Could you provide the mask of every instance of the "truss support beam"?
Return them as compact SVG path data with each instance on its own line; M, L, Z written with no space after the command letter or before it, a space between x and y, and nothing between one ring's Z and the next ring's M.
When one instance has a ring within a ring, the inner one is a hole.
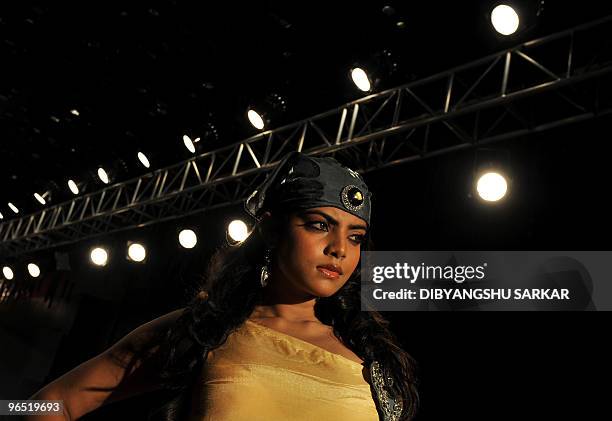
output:
M237 203L244 199L286 153L296 150L313 155L340 154L350 160L354 169L363 173L480 145L513 138L612 113L612 56L608 40L612 39L612 15L600 20L522 44L441 73L384 92L376 93L296 123L265 132L228 146L202 154L189 160L105 188L25 216L5 221L0 226L0 259L77 242L84 239L143 226Z

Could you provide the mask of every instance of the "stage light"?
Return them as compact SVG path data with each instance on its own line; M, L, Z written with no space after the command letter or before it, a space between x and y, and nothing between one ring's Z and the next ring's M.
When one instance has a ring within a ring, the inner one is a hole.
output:
M146 250L144 246L139 243L131 243L128 247L128 256L129 260L140 263L144 261L146 257Z
M138 152L138 158L144 167L149 168L150 168L150 163L148 159L144 153L140 152Z
M193 230L185 229L187 230L182 230L179 234L179 243L180 243L182 247L189 249L194 248L197 243L197 236Z
M74 115L74 116L78 116L81 114L77 111L79 110L73 109L69 111L71 112L70 113Z
M9 201L8 205L11 210L16 214L20 213L19 212L19 209L14 205L10 202Z
M195 146L193 142L188 135L183 135L183 141L185 146L191 153L195 153Z
M7 266L4 266L2 270L3 275L7 280L11 280L14 278L14 274L11 268Z
M356 86L363 92L369 92L371 89L371 83L369 78L366 72L362 68L356 67L351 70L351 77Z
M356 58L350 65L347 74L349 80L358 88L353 95L362 95L362 93L371 93L377 91L382 91L414 80L416 77L411 71L413 65L407 61L407 57L397 54L392 48L387 47L372 52L366 56ZM401 21L397 28L400 29L404 27L405 22Z
M507 194L508 185L505 177L497 172L487 172L478 179L477 186L477 192L482 199L488 202L496 202L502 199Z
M247 116L250 122L256 129L261 130L264 128L265 124L262 116L254 110L250 108L247 112Z
M78 195L79 193L79 189L76 183L75 183L72 179L68 181L68 186L71 191L74 195Z
M233 241L240 242L245 240L248 236L248 229L246 224L241 220L233 220L228 226L227 232L229 236Z
M497 5L492 11L491 14L491 22L496 31L501 34L506 36L515 33L519 26L519 17L516 11L511 7L507 5Z
M99 167L97 172L99 179L105 184L109 184L109 180L110 182L107 172L101 167Z
M45 199L39 194L38 193L34 193L34 196L37 201L42 205L45 205L46 203Z
M0 220L4 219L4 217L2 213L0 211Z
M29 263L27 266L28 271L30 275L31 276L35 278L39 277L40 275L40 269L37 265L33 263Z
M282 90L267 93L264 98L250 98L246 112L247 119L251 125L258 130L266 130L273 121L275 125L279 126L286 122L288 117L289 103L289 97L287 93Z
M107 251L103 248L99 247L95 247L97 248L92 249L90 254L90 258L93 264L97 266L104 266L107 264L108 260L108 255Z
M382 9L382 11L385 15L389 16L393 16L396 12L394 8L393 7L389 5L385 5Z

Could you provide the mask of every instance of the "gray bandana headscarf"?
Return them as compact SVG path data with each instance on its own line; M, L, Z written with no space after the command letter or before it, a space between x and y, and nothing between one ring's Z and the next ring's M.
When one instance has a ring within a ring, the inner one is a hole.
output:
M245 210L257 220L265 210L284 209L307 209L315 207L334 207L350 213L362 219L370 226L371 200L371 193L361 176L356 172L344 166L332 157L310 157L300 152L289 152L266 179L244 202Z

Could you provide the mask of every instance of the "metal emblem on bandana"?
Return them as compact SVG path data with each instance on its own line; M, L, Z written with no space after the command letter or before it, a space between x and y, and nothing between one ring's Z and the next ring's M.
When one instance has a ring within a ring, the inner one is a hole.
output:
M341 199L344 206L348 209L355 212L360 210L364 206L365 200L364 195L358 187L354 185L347 185L342 189L341 194Z

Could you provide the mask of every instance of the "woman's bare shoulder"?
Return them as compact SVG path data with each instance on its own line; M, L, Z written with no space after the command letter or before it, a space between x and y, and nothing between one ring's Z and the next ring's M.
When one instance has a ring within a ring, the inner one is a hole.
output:
M170 327L184 312L186 308L181 308L165 314L139 326L126 335L107 350L74 368L62 376L50 383L34 395L31 399L61 399L72 418L76 419L83 415L88 413L105 404L155 390L160 386L155 375L156 366L149 364L146 359L134 358L140 350L147 348L150 340Z

